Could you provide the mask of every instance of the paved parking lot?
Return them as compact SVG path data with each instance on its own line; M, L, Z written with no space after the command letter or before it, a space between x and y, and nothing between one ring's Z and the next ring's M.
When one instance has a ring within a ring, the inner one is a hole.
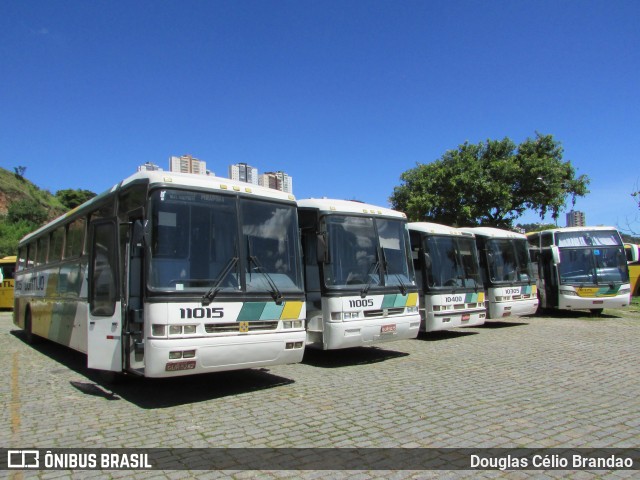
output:
M640 388L638 342L640 335L640 314L630 307L623 317L614 312L594 320L569 313L563 317L510 319L481 327L422 336L417 340L393 342L381 348L364 348L332 352L307 351L303 364L164 380L130 379L112 387L84 367L85 356L46 341L33 347L24 343L21 332L13 326L10 313L0 313L0 361L6 373L0 387L2 402L0 445L10 448L155 447L253 447L286 448L337 447L424 448L529 447L533 448L640 447ZM362 478L500 477L518 478L540 476L542 472L402 471L391 472L370 471L360 472L233 472L159 471L135 472L135 478L251 477ZM104 478L105 472L4 472L11 478ZM578 478L631 477L638 471L594 472L554 471L549 476ZM131 478L132 472L108 472L114 478Z

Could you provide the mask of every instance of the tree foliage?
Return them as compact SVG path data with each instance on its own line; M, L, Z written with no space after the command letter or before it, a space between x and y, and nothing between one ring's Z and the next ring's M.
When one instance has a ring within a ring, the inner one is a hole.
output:
M576 197L587 195L589 180L586 175L576 176L576 171L569 161L562 161L563 151L560 143L553 139L552 135L542 135L537 132L535 138L528 138L518 146L508 138L475 144L465 143L454 150L449 150L438 160L428 164L419 164L401 175L402 184L395 188L390 200L394 208L405 212L411 221L430 221L455 226L487 225L502 228L510 228L515 220L524 214L527 209L537 212L542 219L549 212L555 221L569 199L574 206Z
M66 189L57 191L55 195L64 206L70 209L76 208L78 206L96 196L94 192L88 190L78 189Z
M10 223L16 224L22 221L30 223L35 228L46 222L48 215L47 210L38 203L30 199L24 199L11 203L8 208L7 218Z
M525 224L517 224L516 227L520 229L524 230L525 233L540 231L558 228L557 225L553 224L531 223L527 223Z

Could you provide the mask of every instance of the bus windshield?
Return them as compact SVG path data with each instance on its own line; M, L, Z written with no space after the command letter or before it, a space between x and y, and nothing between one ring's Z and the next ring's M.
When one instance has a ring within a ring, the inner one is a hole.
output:
M629 281L628 269L626 267L626 258L620 238L616 231L597 231L559 232L556 235L556 242L560 249L560 263L559 267L560 283L565 284L591 284L614 283L625 283Z
M217 292L268 292L275 296L283 292L302 292L302 280L298 249L296 211L294 206L225 195L168 189L155 191L152 195L150 223L151 239L151 257L148 283L151 289L178 291L199 291L213 289Z
M459 238L451 236L427 236L424 241L425 259L425 270L428 287L432 289L441 288L475 288L482 287L474 238Z
M486 248L487 262L489 270L489 277L492 283L503 283L507 284L528 282L533 280L530 269L527 240L511 239L497 239L493 238L486 241Z
M325 269L325 284L330 287L343 287L350 286L361 289L366 293L369 288L379 286L397 286L402 291L406 286L415 284L408 260L408 235L405 222L399 220L354 216L333 215L325 217L330 261Z

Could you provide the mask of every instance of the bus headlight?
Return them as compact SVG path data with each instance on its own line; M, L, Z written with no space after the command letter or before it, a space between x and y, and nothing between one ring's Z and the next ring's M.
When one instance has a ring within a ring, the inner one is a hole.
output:
M302 325L302 320L294 320L292 321L283 321L283 328L287 329L296 328L302 328L303 324Z
M559 293L563 295L570 296L578 296L577 292L570 290L560 290Z
M330 317L332 321L338 321L342 320L342 312L331 312Z
M344 312L343 317L346 320L356 319L360 317L359 312Z
M416 306L406 307L406 312L409 314L413 314L418 313L418 307Z
M619 290L618 294L621 295L625 295L630 293L631 292L630 288L623 288Z
M185 325L183 328L185 334L195 334L196 332L196 325Z
M169 328L169 335L178 335L182 334L182 326L180 325L170 325Z
M166 337L166 325L152 324L152 336L157 337Z

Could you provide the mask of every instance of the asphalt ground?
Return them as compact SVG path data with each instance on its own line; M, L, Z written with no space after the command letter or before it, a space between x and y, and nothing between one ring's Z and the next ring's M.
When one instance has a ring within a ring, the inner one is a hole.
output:
M30 347L12 321L10 312L0 313L0 363L5 371L0 387L2 403L0 446L7 448L232 448L247 456L247 449L338 449L529 448L640 448L640 382L639 369L640 306L636 304L621 310L606 310L602 317L590 317L585 313L564 312L542 317L510 318L479 327L436 333L374 347L328 352L308 350L301 364L162 380L130 378L112 386L85 366L85 355L46 341ZM0 477L16 479L27 478L398 478L636 478L638 470L407 470L403 467L390 470L54 470L0 470Z

